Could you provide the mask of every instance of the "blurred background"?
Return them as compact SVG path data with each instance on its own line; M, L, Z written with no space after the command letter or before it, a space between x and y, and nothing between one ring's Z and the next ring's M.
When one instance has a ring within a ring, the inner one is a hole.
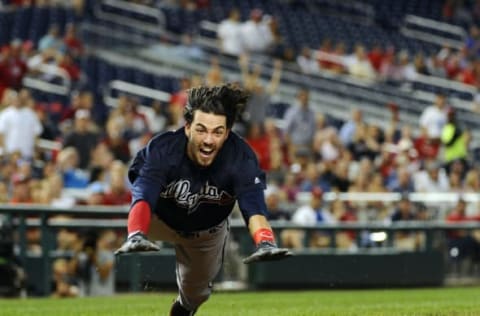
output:
M224 268L214 286L226 290L281 288L444 286L480 283L480 171L479 167L480 143L480 0L381 1L287 0L142 0L1 0L0 5L0 231L0 295L68 297L106 295L129 291L152 291L175 288L173 248L164 243L159 254L131 255L116 260L112 253L125 238L130 189L126 174L131 158L154 134L184 126L182 115L189 87L235 82L252 93L247 108L234 128L253 148L267 174L268 187L265 193L272 223L280 245L293 248L298 256L283 262L245 267L240 260L253 246L237 210L232 215L232 233Z

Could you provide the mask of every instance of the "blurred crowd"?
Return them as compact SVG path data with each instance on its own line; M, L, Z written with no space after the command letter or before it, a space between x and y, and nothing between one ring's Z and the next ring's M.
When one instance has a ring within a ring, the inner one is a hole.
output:
M352 104L351 117L345 122L318 112L307 88L298 87L295 102L289 105L279 125L278 119L268 116L268 107L281 82L285 48L278 44L274 17L265 16L260 10L253 10L248 21L240 22L238 11L232 10L230 16L219 25L220 52L237 57L242 86L252 94L241 120L233 128L251 145L267 175L268 187L265 193L270 219L309 226L325 223L380 221L386 223L415 220L480 221L479 203L462 200L462 193L480 193L480 170L470 146L471 134L456 119L455 109L449 105L448 95L439 93L431 106L425 108L416 126L401 125L399 119L402 114L394 104L385 104L390 108L391 118L386 127L366 122L360 107ZM129 205L131 195L126 175L129 163L135 153L157 133L178 128L183 125L182 115L188 89L199 84L216 85L225 80L217 59L212 59L208 72L179 78L177 87L169 102L153 101L149 112L142 111L138 99L131 95L120 95L104 122L91 115L99 101L83 82L88 81L79 63L87 51L82 39L77 36L75 24L68 24L63 30L53 24L37 43L15 40L0 49L0 202L12 204L39 204L68 209L76 205ZM316 51L305 48L295 60L304 73L332 71L370 79L407 80L416 74L433 75L479 86L480 76L477 58L480 33L477 27L472 27L465 48L457 52L446 47L428 58L419 52L412 58L406 53L376 46L368 50L359 44L352 55L346 54L344 44L326 39ZM70 259L57 259L53 267L56 296L113 294L112 251L123 237L110 230L84 234L66 230L58 232L57 249L74 252ZM57 77L41 69L47 67L67 76L74 84L67 104L37 101L33 92L23 85L23 78L28 75L54 83ZM282 232L279 241L286 246L298 249L305 247L330 247L329 235L319 232L306 236L304 231L289 229ZM461 255L480 260L478 233L458 231L449 235L452 248L460 249ZM325 200L325 193L400 193L400 201ZM349 231L337 232L335 247L352 251L360 247L376 246L374 240ZM460 199L453 204L435 202L415 203L408 200L408 193L459 193ZM406 232L395 235L396 247L413 250L425 247L424 235L414 232ZM262 67L249 59L251 53L275 54L276 59L268 81L261 80ZM40 252L38 230L28 234L32 251ZM35 1L36 5L49 5L48 1Z

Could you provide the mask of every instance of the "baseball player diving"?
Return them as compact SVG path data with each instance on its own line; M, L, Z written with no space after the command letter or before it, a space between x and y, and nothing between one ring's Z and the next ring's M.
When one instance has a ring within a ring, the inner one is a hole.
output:
M173 243L176 254L176 277L179 293L170 310L170 316L194 315L200 305L208 299L211 293L211 283L221 268L229 227L228 219L236 200L257 249L251 255L244 259L244 263L282 259L293 255L288 249L277 247L272 229L265 216L267 211L264 199L265 175L259 166L256 156L245 141L231 130L234 123L246 104L249 94L230 83L221 86L192 88L188 92L188 103L184 112L185 126L175 131L167 132L152 138L145 148L138 152L129 170L129 179L132 184L132 201L128 219L128 238L115 254L142 251L156 251L160 248L147 238Z

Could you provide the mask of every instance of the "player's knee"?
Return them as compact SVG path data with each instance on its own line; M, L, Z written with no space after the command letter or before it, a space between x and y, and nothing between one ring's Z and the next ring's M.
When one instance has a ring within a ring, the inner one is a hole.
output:
M211 292L211 285L207 285L206 287L198 288L199 287L194 288L190 287L191 288L184 288L183 291L183 301L187 303L189 308L193 310L194 309L196 309L205 302L209 299Z

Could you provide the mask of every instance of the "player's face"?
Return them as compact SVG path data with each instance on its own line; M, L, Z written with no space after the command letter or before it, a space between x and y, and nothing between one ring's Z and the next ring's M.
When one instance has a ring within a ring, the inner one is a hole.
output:
M192 124L186 124L185 128L185 132L188 139L187 150L187 154L192 161L202 167L208 167L213 161L227 138L229 131L226 125L226 117L223 115L218 115L195 110Z

